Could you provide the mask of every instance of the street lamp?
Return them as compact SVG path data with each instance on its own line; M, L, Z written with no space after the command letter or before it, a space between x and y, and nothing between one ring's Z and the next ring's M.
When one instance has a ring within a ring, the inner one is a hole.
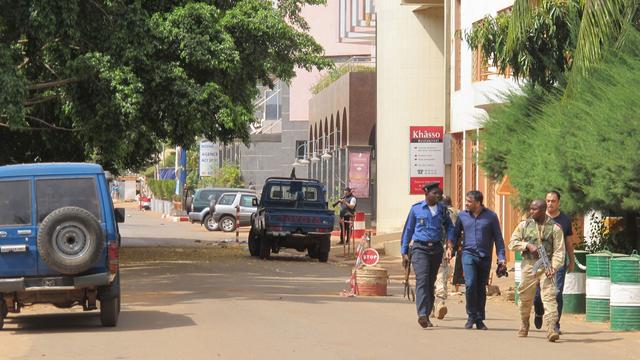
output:
M321 157L323 160L327 160L332 158L332 155L327 152L327 150L325 150L323 154L322 153Z

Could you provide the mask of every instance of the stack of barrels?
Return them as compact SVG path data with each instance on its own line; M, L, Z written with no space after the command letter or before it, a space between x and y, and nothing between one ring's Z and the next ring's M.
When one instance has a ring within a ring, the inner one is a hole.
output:
M640 330L640 256L634 251L631 256L604 251L587 255L586 305L586 321L603 322L610 321L610 328L614 330Z

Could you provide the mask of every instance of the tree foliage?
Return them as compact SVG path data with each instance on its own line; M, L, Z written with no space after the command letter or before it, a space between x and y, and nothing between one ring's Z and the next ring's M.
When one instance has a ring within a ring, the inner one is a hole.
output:
M587 76L575 71L569 75L572 86L571 97L558 90L544 93L528 88L523 95L512 95L511 101L492 113L486 123L483 141L486 147L482 159L483 166L491 175L498 178L508 173L512 183L518 189L520 201L522 205L551 189L558 189L562 194L563 208L568 211L577 212L592 208L626 212L640 211L640 116L637 111L640 106L637 90L640 79L640 31L630 28L628 35L628 44L621 52L612 47L603 61L592 67Z
M299 13L303 5L322 3L322 0L281 0L275 9L272 1L256 0L167 1L101 0L0 0L0 117L0 163L44 161L96 161L116 173L125 169L138 169L148 164L162 142L167 141L173 145L190 146L198 135L223 142L236 138L247 139L247 124L253 121L253 101L257 93L256 84L272 85L275 78L290 81L296 67L308 69L329 66L321 48L305 30L309 28Z
M523 12L521 8L523 2L516 1L513 11L501 13L495 17L487 16L466 33L466 41L472 50L481 49L484 59L504 73L509 69L516 79L527 79L531 84L549 88L554 86L563 78L563 74L570 68L577 41L577 34L574 30L579 27L582 9L580 5L581 0L545 0L538 6Z

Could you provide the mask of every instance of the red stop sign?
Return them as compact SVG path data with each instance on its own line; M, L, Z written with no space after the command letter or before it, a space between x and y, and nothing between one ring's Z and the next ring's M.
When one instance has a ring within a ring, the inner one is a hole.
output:
M379 261L379 254L375 249L371 248L366 248L362 253L362 263L368 266L372 266L376 265Z

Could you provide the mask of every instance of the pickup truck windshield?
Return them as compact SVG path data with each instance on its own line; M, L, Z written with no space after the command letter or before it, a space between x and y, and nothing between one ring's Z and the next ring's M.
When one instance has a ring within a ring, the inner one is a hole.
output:
M299 187L300 191L296 191L296 186L292 187L291 185L281 184L271 184L268 194L270 200L283 200L294 201L298 199L299 195L303 201L308 202L319 202L319 189L316 187L303 185Z

